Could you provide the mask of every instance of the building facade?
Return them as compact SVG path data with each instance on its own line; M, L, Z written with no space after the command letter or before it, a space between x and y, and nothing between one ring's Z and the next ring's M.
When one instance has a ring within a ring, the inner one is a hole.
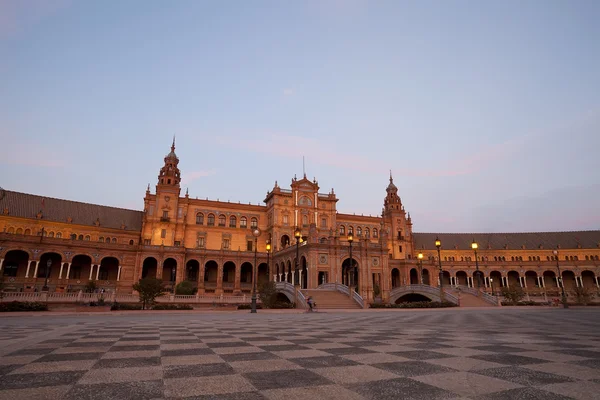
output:
M489 292L504 286L517 285L532 294L557 292L561 283L569 292L581 287L598 292L600 271L600 231L524 233L416 233L391 176L384 196L382 214L376 217L338 213L335 190L322 194L317 180L293 178L288 190L276 184L267 194L263 206L192 198L186 193L181 195L181 172L174 142L160 170L154 193L148 188L145 194L143 212L51 198L5 190L0 191L0 275L4 291L39 291L78 292L92 282L99 288L120 293L132 293L132 285L143 277L152 276L163 280L171 288L184 280L194 282L199 293L230 294L250 293L255 265L258 283L269 280L287 281L303 288L315 288L324 283L337 283L353 287L369 303L376 297L388 302L395 288L411 284L438 285L440 274L444 285L480 286ZM472 247L472 241L478 242L477 255ZM438 252L435 242L439 237L441 244Z

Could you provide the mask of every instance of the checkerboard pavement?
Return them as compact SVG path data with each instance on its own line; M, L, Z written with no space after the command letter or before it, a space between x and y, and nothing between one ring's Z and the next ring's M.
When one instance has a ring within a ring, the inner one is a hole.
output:
M57 320L47 317L21 319L14 317L0 319L0 399L166 399L183 398L206 399L427 399L459 399L488 400L515 399L600 399L600 310L539 310L449 310L429 312L377 312L293 314L196 314L125 316L86 316Z

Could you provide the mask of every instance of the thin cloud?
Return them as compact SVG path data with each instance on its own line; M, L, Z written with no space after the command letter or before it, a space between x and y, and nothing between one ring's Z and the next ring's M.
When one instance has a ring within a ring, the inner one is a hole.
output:
M66 158L56 154L57 153L55 149L44 148L35 143L27 142L29 143L22 143L6 144L6 152L0 159L0 164L22 166L45 167L65 167L67 164L65 160Z
M191 172L185 173L183 177L182 178L182 184L188 184L203 177L211 176L216 174L216 170L214 169L210 169L208 170L193 171Z
M294 95L295 93L294 89L288 88L287 88L283 90L283 95L287 97Z

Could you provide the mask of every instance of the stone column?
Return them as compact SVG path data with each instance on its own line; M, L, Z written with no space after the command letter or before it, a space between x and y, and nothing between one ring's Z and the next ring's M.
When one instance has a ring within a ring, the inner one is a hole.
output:
M33 278L37 278L38 274L38 268L40 261L35 261L35 266L33 276Z
M0 272L2 271L3 263L4 259L1 259L0 257Z
M118 267L117 281L120 281L121 269L122 266L120 264Z
M68 263L66 277L67 281L70 277L70 271L71 263Z
M298 284L301 288L302 280L302 269L299 269L299 280Z
M200 263L199 264L199 281L197 282L198 290L197 294L204 294L205 292L205 288L204 284L205 278L205 266Z
M58 279L62 279L62 275L63 271L64 263L61 262L60 270L59 271L59 275Z
M560 279L557 275L555 278L557 285L558 288L561 288L560 281Z
M89 280L93 280L92 279L93 274L94 266L92 263L90 266Z
M96 274L95 278L96 282L99 278L99 273L101 266L102 265L98 265L96 270Z
M576 287L582 287L583 289L583 284L581 276L575 276Z
M600 288L600 286L598 276L595 276L595 280L597 288Z
M25 278L29 278L29 274L31 262L29 261L28 260L27 267L25 277Z
M216 295L222 295L223 293L223 267L222 263L218 265L217 281L216 284L217 284L215 292Z
M545 289L545 280L543 274L540 278L541 284L543 289L544 287Z
M238 261L238 265L237 263L235 269L234 282L234 292L238 294L241 293L241 265Z
M284 273L285 277L285 282L287 282L287 280L288 272L286 272Z

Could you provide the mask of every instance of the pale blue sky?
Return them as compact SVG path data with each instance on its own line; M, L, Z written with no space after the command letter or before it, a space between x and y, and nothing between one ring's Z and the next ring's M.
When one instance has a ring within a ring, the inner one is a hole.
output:
M307 175L318 179L322 193L336 188L339 212L380 214L390 168L406 209L411 212L415 231L459 232L600 229L600 1L332 1L132 1L5 0L0 3L0 185L6 189L141 210L147 182L153 187L174 133L184 182L192 197L259 203L277 179L286 188L294 174L302 175L302 155L306 155Z

